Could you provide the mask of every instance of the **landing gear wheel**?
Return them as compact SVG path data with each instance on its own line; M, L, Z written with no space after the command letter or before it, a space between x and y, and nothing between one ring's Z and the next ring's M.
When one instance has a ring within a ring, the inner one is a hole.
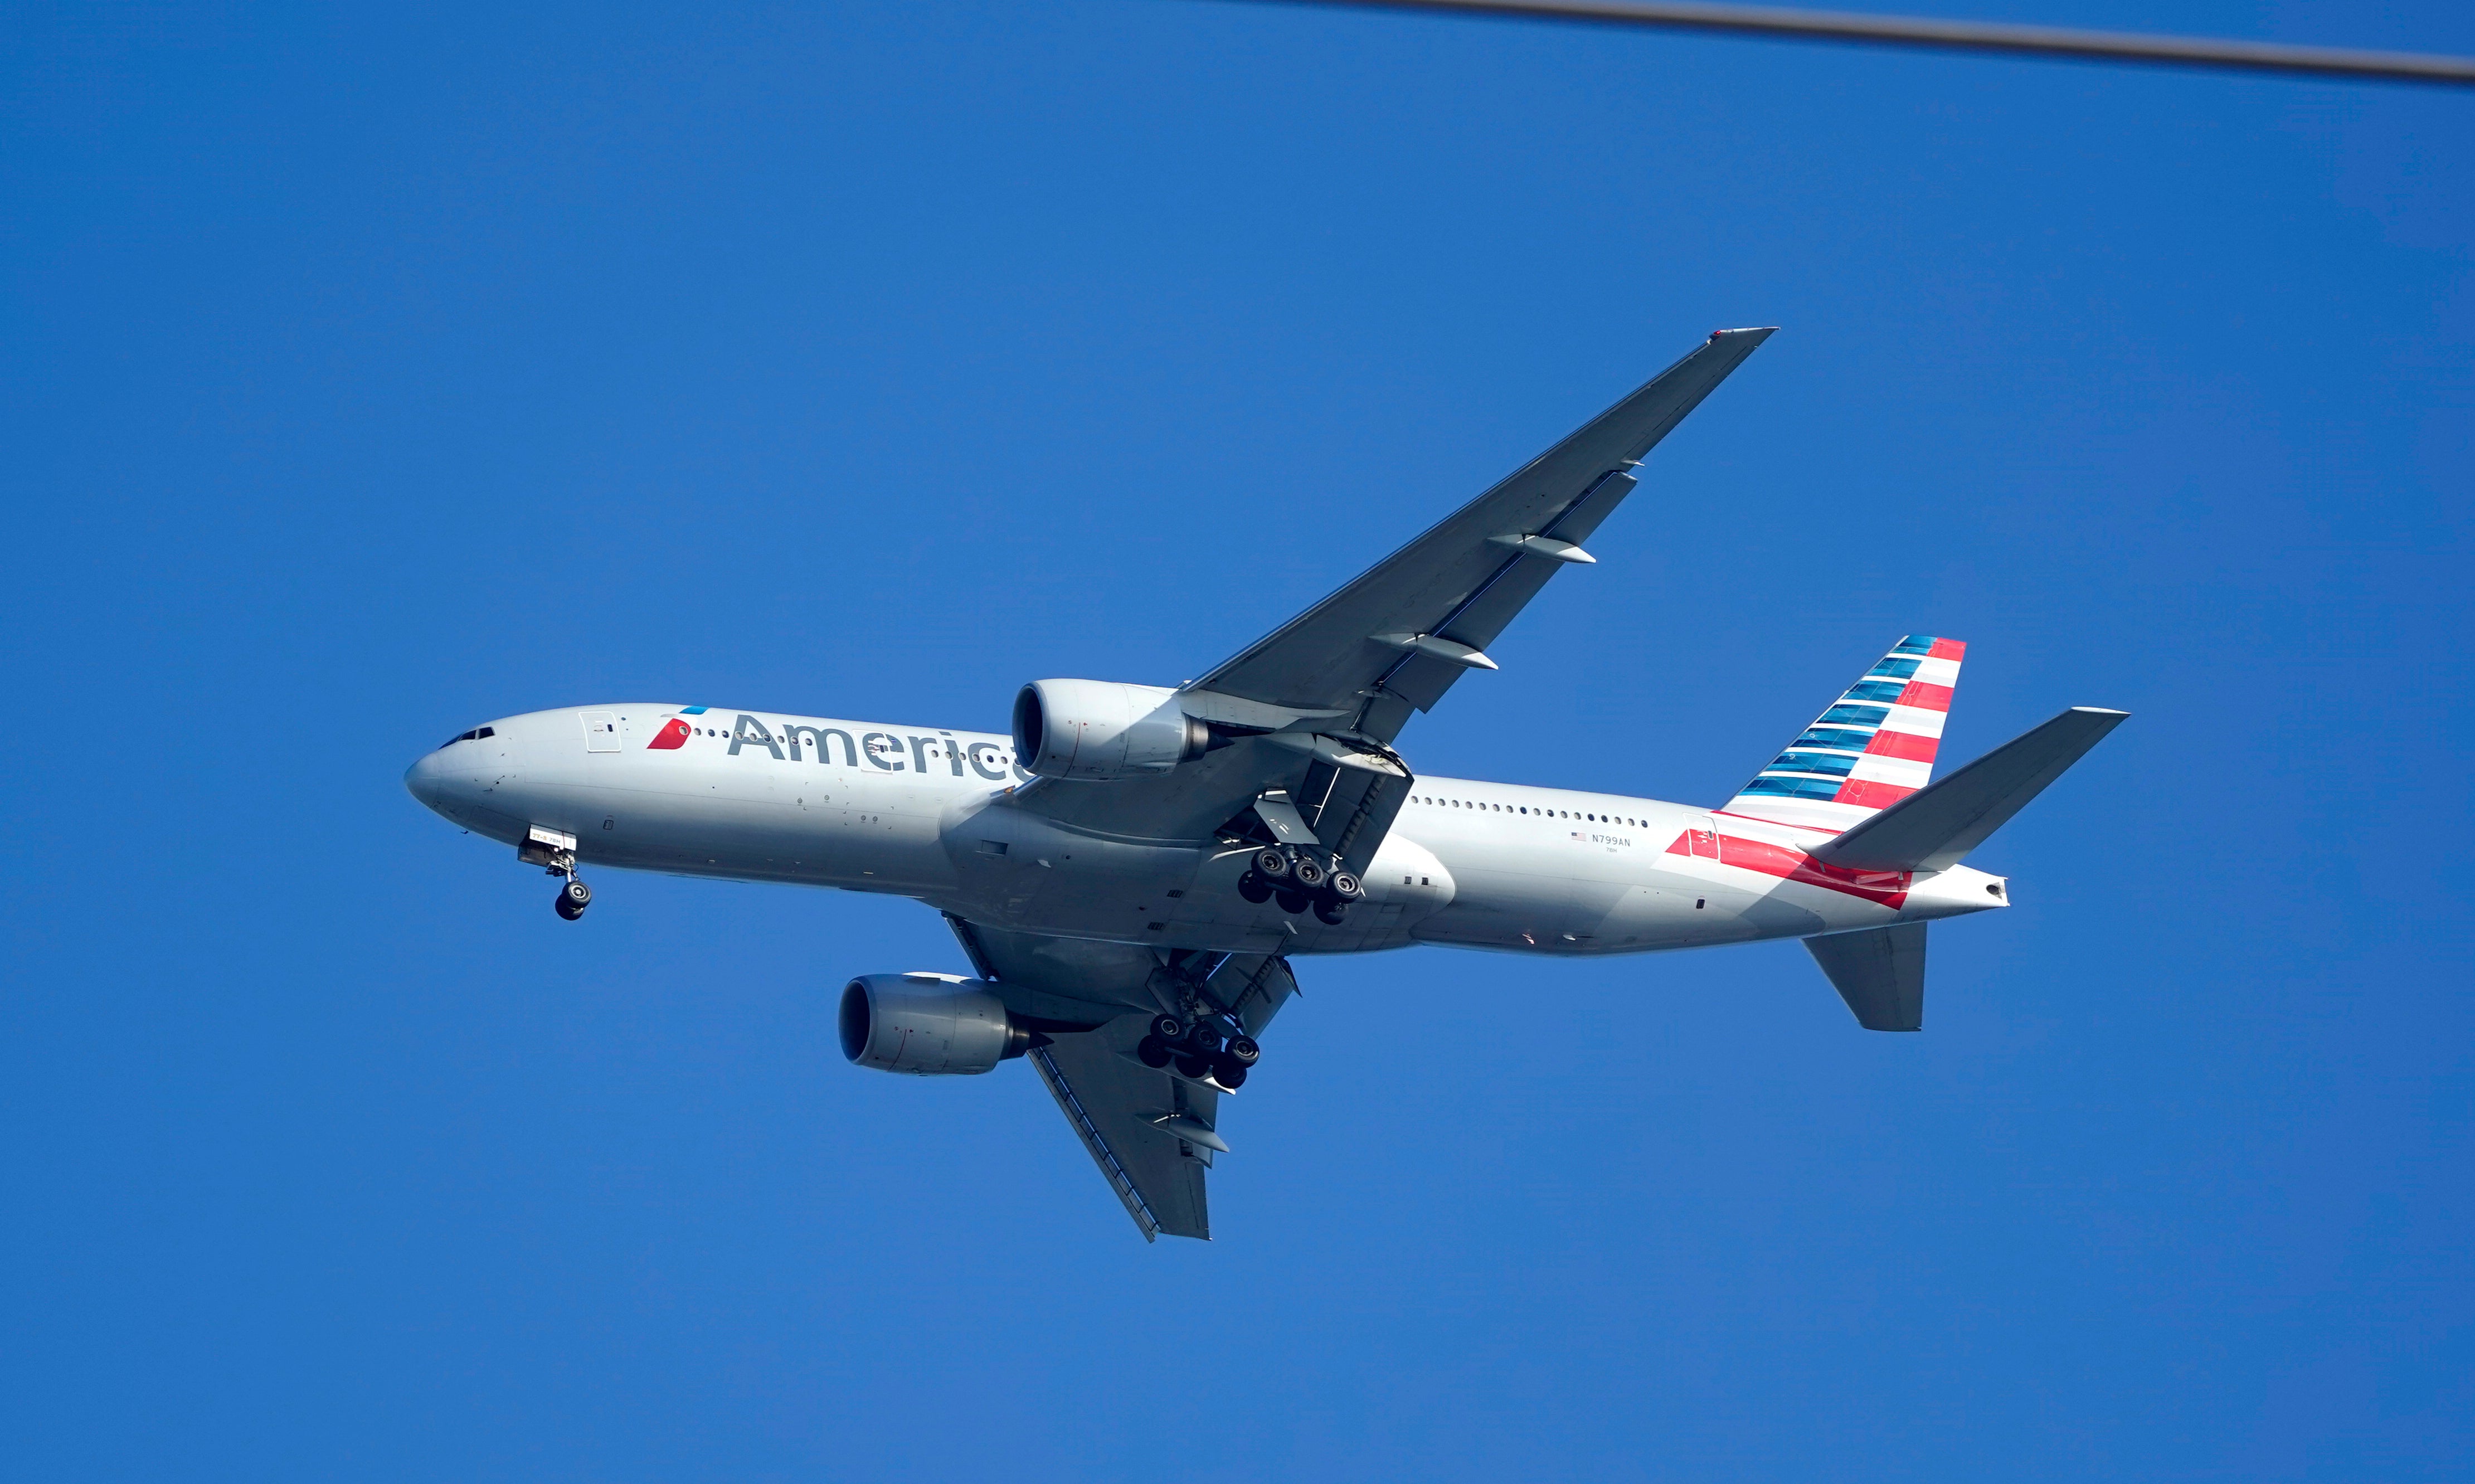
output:
M1177 1070L1188 1078L1199 1081L1209 1076L1213 1068L1213 1063L1209 1058L1192 1056L1181 1056L1176 1058Z
M1164 1043L1177 1041L1185 1037L1187 1027L1176 1016L1164 1013L1155 1017L1150 1028L1150 1035Z
M1222 1086L1233 1091L1241 1087L1248 1074L1247 1065L1225 1054L1214 1060L1212 1078Z
M1268 881L1285 882L1291 874L1292 863L1285 853L1276 849L1264 849L1254 858L1254 870Z
M1353 873L1343 870L1336 870L1330 877L1329 888L1333 895L1343 902L1352 902L1361 899L1364 894L1362 884Z
M1313 905L1313 913L1318 920L1329 926L1339 926L1345 921L1348 903L1327 897L1316 900Z
M1328 873L1323 865L1309 858L1301 858L1295 863L1292 874L1298 886L1311 890L1320 888L1326 880Z
M1233 1038L1227 1048L1227 1054L1242 1065L1252 1065L1261 1056L1261 1047L1250 1037L1241 1035Z
M1259 905L1269 900L1273 892L1273 886L1257 871L1250 867L1238 880L1237 888L1241 897L1250 903Z
M579 919L582 914L581 909L572 908L563 894L554 901L554 910L562 919L572 921Z
M1156 1037L1147 1035L1139 1044L1137 1050L1139 1058L1147 1066L1157 1069L1165 1068L1171 1059L1171 1052L1167 1046Z
M554 904L555 910L561 918L572 921L578 919L592 900L592 889L579 879L570 878L560 890Z
M1278 904L1283 911L1293 915L1306 912L1313 901L1304 890L1285 889L1278 893Z

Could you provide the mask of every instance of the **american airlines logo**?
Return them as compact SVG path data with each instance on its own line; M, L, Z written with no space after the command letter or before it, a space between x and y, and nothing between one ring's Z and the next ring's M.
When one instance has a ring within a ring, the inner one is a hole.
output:
M726 736L730 757L759 750L776 761L859 767L864 764L887 772L932 772L932 761L943 763L953 777L976 776L992 782L1028 781L1034 776L1015 764L1008 747L990 741L967 742L943 729L932 736L868 731L858 733L806 723L782 723L778 733L756 716L740 713L727 733L709 728L718 738ZM647 750L677 750L701 729L683 718L704 714L705 708L695 706L668 719L647 745Z

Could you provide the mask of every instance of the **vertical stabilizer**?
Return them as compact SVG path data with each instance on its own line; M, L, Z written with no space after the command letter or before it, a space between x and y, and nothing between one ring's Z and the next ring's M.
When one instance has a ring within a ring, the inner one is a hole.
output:
M1961 640L1911 635L1901 640L1723 808L1730 814L1836 831L1844 830L1919 791L1928 783L1966 647Z

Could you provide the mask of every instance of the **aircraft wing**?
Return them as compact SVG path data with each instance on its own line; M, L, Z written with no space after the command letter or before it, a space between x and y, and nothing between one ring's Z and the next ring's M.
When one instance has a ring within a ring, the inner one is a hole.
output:
M1231 1094L1215 1083L1144 1065L1135 1054L1152 1017L1178 1001L1179 985L1190 985L1208 1008L1228 1011L1250 1036L1258 1035L1297 986L1286 960L1265 955L1165 956L1136 945L1083 943L990 928L948 916L976 971L1017 1011L1048 1027L1027 1055L1068 1123L1148 1242L1161 1234L1210 1238L1206 1172L1228 1146L1218 1131L1220 1099Z
M1061 1110L1147 1241L1163 1234L1210 1239L1206 1176L1215 1152L1164 1130L1167 1122L1217 1130L1218 1093L1164 1072L1155 1072L1134 1059L1133 1047L1141 1037L1145 1016L1137 1013L1085 1034L1057 1037L1027 1054Z
M1183 689L1199 699L1224 696L1304 712L1339 711L1354 719L1348 730L1388 743L1415 710L1429 710L1466 669L1495 668L1483 652L1557 571L1593 560L1579 548L1636 483L1630 470L1774 331L1768 328L1722 331L1559 443L1317 604Z
M1414 712L1430 709L1466 669L1495 668L1483 651L1558 570L1594 561L1581 547L1635 484L1632 468L1773 331L1752 328L1715 331L1705 343L1524 467L1314 606L1179 691L1187 714L1246 735L1240 741L1163 775L1100 785L1036 780L1008 802L1073 826L1134 838L1188 839L1212 834L1269 791L1284 791L1314 836L1352 871L1362 871L1407 795L1411 775L1389 745Z

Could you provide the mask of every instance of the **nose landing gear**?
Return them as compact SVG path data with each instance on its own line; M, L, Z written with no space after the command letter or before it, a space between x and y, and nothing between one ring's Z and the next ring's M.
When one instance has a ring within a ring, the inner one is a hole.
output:
M535 838L519 846L518 857L520 864L542 865L548 874L564 877L565 881L554 902L554 910L563 920L577 920L593 899L592 889L577 875L573 837L557 835L536 828Z

